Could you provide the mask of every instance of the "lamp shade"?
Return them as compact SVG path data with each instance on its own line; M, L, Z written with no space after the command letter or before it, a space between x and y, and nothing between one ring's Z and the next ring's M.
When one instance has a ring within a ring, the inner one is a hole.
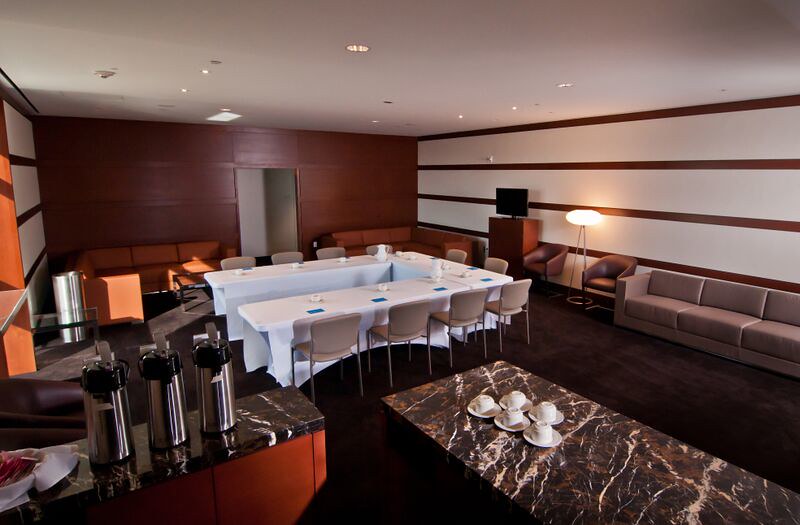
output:
M566 220L572 224L582 226L590 226L598 224L602 220L602 216L598 211L587 209L576 209L567 213Z

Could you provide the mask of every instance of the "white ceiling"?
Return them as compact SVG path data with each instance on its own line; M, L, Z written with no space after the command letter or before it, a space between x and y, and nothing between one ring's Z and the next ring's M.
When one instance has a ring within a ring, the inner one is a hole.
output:
M338 0L235 0L127 0L3 0L0 12L0 65L44 114L187 122L201 122L224 106L245 116L233 124L242 125L416 135L697 104L800 93L800 0ZM372 46L368 54L346 53L344 46L354 41ZM105 81L93 75L93 70L116 68L119 74ZM560 82L574 82L573 88L556 88Z

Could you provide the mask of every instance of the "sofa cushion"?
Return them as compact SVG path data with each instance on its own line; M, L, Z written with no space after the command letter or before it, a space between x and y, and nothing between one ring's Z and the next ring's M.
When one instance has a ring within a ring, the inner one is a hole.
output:
M767 294L767 289L753 286L712 279L706 279L702 292L700 301L701 305L722 309L760 318L762 317Z
M185 272L192 273L202 273L206 272L217 271L221 269L220 259L207 259L205 260L189 260L181 264L182 268Z
M129 275L138 273L136 268L130 267L121 267L119 268L112 268L97 270L95 272L95 277L105 277L121 275Z
M366 253L366 246L349 246L345 248L345 252L346 256L350 256L365 255Z
M651 272L648 290L649 294L670 298L699 305L702 290L705 280L704 278L677 273L657 270Z
M129 247L123 247L121 248L111 248L93 249L86 252L95 270L125 267L130 267L134 265L132 261L131 250Z
M411 241L411 227L407 226L405 227L397 227L389 229L389 242L394 243L406 241Z
M678 313L678 329L689 333L736 346L740 345L742 331L744 327L760 321L760 318L728 310L705 306L699 306Z
M683 311L698 307L692 303L658 295L642 295L644 296L631 297L625 301L625 313L632 317L664 326L670 328L677 329L678 321L678 314Z
M345 247L352 246L360 246L364 245L362 231L347 231L345 232L337 232L332 234L332 237L338 241L341 241Z
M444 256L440 247L432 245L410 242L406 243L403 251L414 252L435 257L443 258Z
M616 288L616 279L612 278L602 277L597 277L587 280L585 283L585 287L597 290L605 291L610 293L614 293Z
M363 242L365 246L374 244L389 243L390 239L390 229L373 229L371 230L366 230L362 232Z
M178 261L178 254L176 244L160 244L158 245L149 245L135 246L131 247L131 251L133 260L133 265L137 267L158 264L174 263Z
M170 271L182 271L182 266L176 263L170 264L157 264L137 266L135 271L139 274L143 289L145 284L168 284L170 281L171 275Z
M742 338L742 347L785 360L800 363L800 326L772 321L761 321L744 327Z
M768 320L800 326L800 294L793 293L774 290L770 290L767 296L763 318Z
M95 277L95 269L93 265L87 252L81 252L78 256L76 260L74 265L73 270L81 272L86 279L90 279Z
M217 241L202 241L200 242L194 242L180 243L177 245L178 255L178 261L182 262L198 260L210 260L222 258L220 251L220 243Z
M412 241L432 246L438 246L443 243L445 236L445 232L422 228L415 228L412 233Z

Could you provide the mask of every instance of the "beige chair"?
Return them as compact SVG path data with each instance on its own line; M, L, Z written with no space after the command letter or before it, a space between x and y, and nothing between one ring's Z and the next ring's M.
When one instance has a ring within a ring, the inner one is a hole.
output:
M525 279L502 285L501 292L499 300L486 302L486 311L494 314L499 317L498 322L499 348L502 353L502 333L505 325L502 320L507 317L511 322L512 316L524 312L526 317L526 322L527 344L530 344L529 294L529 291L532 283L532 279Z
M427 343L429 374L432 374L430 346L430 326L429 322L430 310L430 302L424 300L396 305L390 308L388 314L388 324L373 326L368 332L368 347L371 351L373 336L387 342L389 378L390 387L393 386L391 344L399 342L406 342L408 346L409 361L411 361L411 341L419 337L426 337ZM368 370L371 371L371 357L368 351Z
M507 271L509 264L506 260L498 258L488 257L485 262L484 267L485 270L505 275Z
M274 265L294 263L298 263L303 262L303 256L302 252L292 251L294 252L280 252L276 253L271 256L272 264Z
M445 259L449 261L458 263L463 264L466 262L467 256L467 252L463 250L457 249L449 249L446 254Z
M485 288L454 293L450 298L450 307L448 311L431 313L430 319L441 323L448 327L448 344L450 367L453 368L452 349L452 339L451 334L452 328L461 328L465 342L468 334L467 328L473 326L476 330L479 323L483 333L484 353L485 359L487 355L485 324L485 301L488 292Z
M363 397L363 385L361 369L359 331L361 319L361 314L353 313L324 318L313 322L310 327L310 341L299 343L293 343L291 355L292 365L292 385L295 385L295 350L301 353L309 360L309 365L312 403L315 403L315 395L313 366L315 362L326 362L336 360L340 360L340 377L343 377L343 359L352 355L352 346L356 347L356 359L359 378L359 392Z
M344 247L329 247L325 248L321 248L316 251L317 259L320 260L329 259L333 259L346 256L346 251Z
M253 257L242 256L240 257L233 257L227 258L222 260L220 264L222 270L232 270L245 268L254 267L256 263L256 259Z
M370 245L366 247L366 251L367 255L376 255L376 254L378 250L378 244L373 244L375 245ZM384 244L386 247L387 253L391 252L392 250L392 246L388 244Z

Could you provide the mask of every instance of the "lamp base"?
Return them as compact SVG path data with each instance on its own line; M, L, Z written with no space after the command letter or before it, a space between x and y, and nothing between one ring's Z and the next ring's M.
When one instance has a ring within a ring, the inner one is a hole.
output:
M579 296L567 296L566 301L573 304L582 305L588 305L593 303L593 300L591 298Z

